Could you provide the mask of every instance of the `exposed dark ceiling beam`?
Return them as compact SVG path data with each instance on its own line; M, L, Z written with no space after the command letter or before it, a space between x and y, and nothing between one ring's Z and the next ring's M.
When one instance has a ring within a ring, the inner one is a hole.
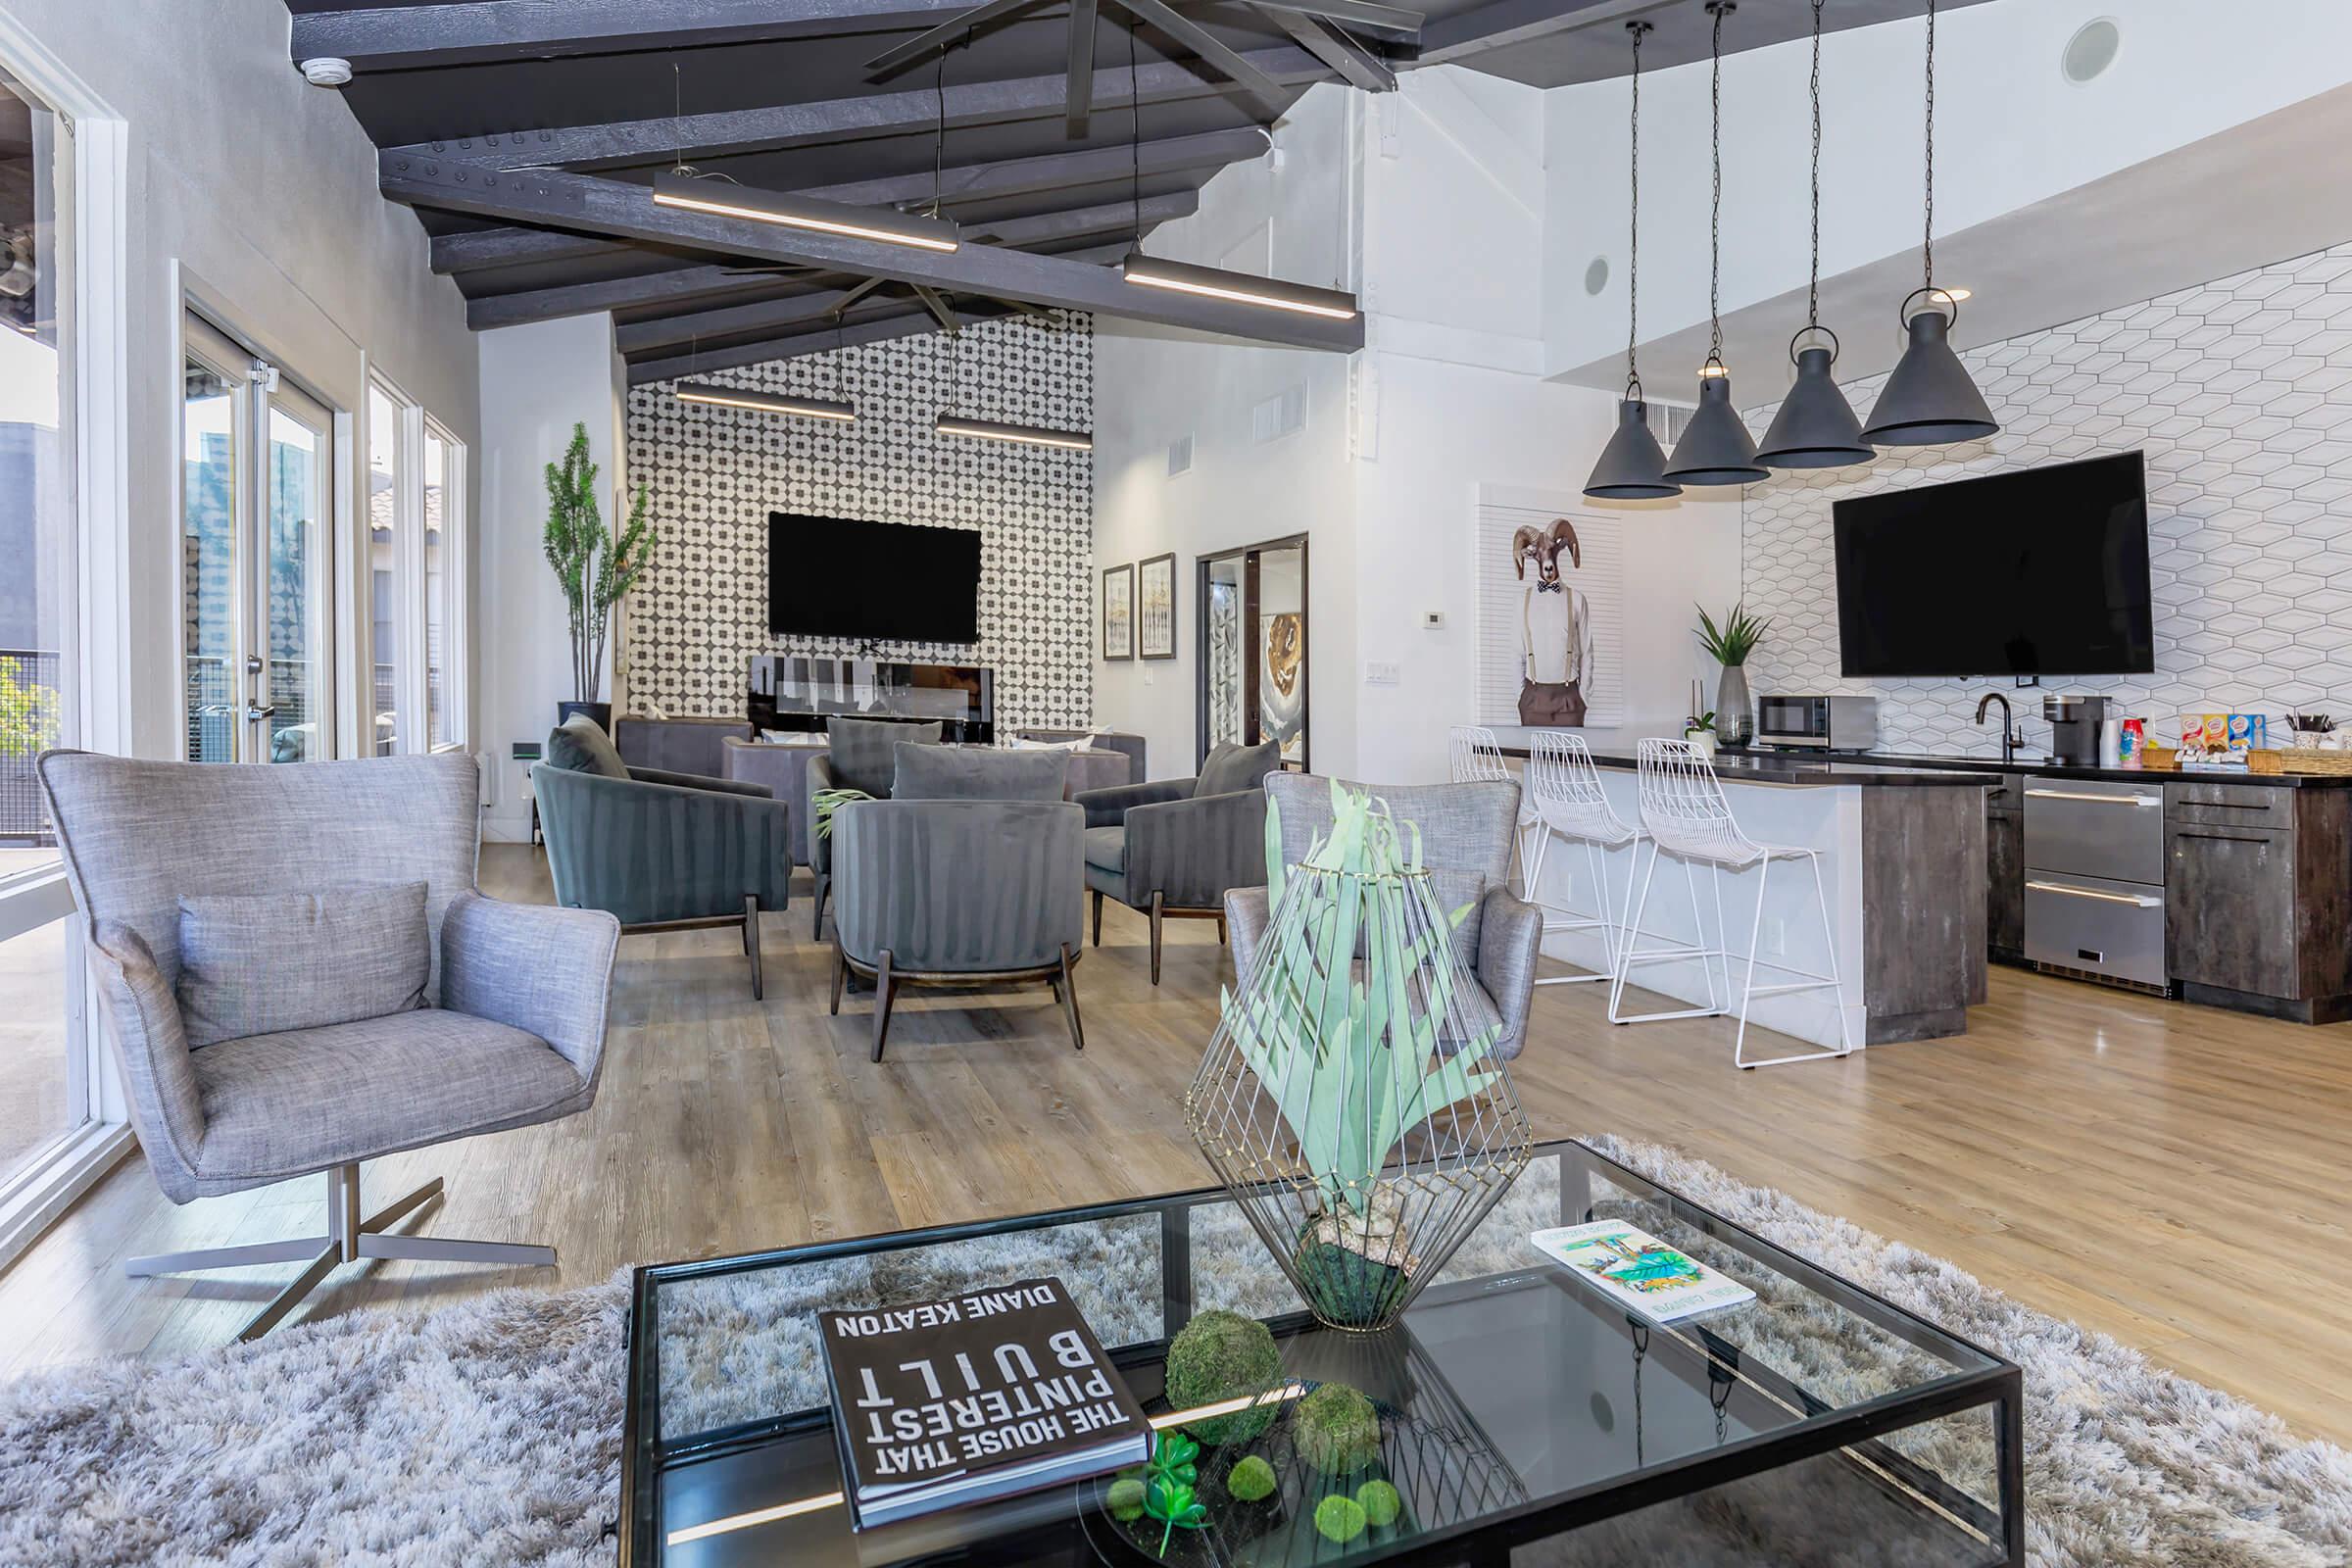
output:
M932 54L969 41L975 29L1044 4L1049 0L980 0L976 5L968 3L949 16L938 24L912 38L901 41L865 63L866 74L876 77L888 75Z
M1127 178L1135 166L1146 176L1213 169L1261 155L1270 145L1267 133L1254 126L1144 142L1133 154L1123 145L945 169L936 185L945 204L1026 195ZM626 242L542 230L503 228L443 235L432 240L432 270L447 273L524 263L570 260L630 250ZM882 206L930 198L935 175L929 172L813 188L796 194L858 205Z
M1341 74L1351 85L1370 92L1394 91L1397 82L1388 64L1339 27L1321 18L1273 6L1262 6L1257 9L1300 45Z
M1087 136L1093 102L1094 63L1098 17L1098 0L1070 0L1067 45L1065 122L1067 134L1074 139Z
M1259 102L1268 115L1280 114L1286 102L1282 89L1229 46L1158 0L1110 0L1113 5L1130 12L1130 25L1143 21L1185 46L1199 59ZM973 29L1044 4L1048 0L980 0L979 4L912 38L897 44L865 63L868 77L886 77L918 61L971 39ZM1070 76L1079 74L1079 32L1074 24L1070 34ZM1092 67L1092 6L1086 30L1086 66Z
M379 186L392 200L662 244L676 244L865 276L879 275L946 290L1158 322L1172 327L1348 353L1363 346L1362 317L1342 320L1255 308L1237 302L1131 285L1114 270L999 246L964 244L952 252L937 252L655 205L644 186L557 172L503 172L390 150L379 155Z
M915 296L950 336L959 336L963 323L947 302L936 290L920 284L912 286Z
M1280 115L1287 102L1282 86L1248 58L1211 35L1198 24L1158 0L1113 0L1135 20L1150 25L1191 50L1200 59L1259 103L1269 116Z
M515 170L561 165L588 169L662 164L683 156L707 158L932 130L941 110L933 88L923 88L832 100L425 142L386 150L417 160L460 160L482 168ZM1059 116L1066 109L1067 81L1059 74L951 85L946 92L946 122L956 128ZM1230 83L1205 79L1188 63L1160 62L1141 69L1135 94L1148 104L1217 96L1232 89ZM1331 69L1302 49L1283 44L1240 56L1256 74L1286 89L1332 78ZM1127 72L1097 71L1093 95L1098 105L1128 104Z
M627 375L631 387L797 357L833 351L838 347L885 341L938 330L938 324L929 312L913 301L851 318L837 328L829 321L796 332L718 350L628 363ZM958 310L966 324L1004 316L1010 307L991 302L976 301Z
M1409 41L1427 25L1423 12L1378 3L1373 0L1255 0L1261 9L1280 10L1319 17L1361 30L1392 36L1398 41Z
M637 353L789 326L835 309L832 303L810 306L819 293L810 292L736 305L723 305L615 326L616 343L623 353ZM1117 261L1128 248L1123 243L1065 253L1066 259L1096 265ZM873 287L875 280L869 280L849 293L854 300L859 290Z
M1459 63L1489 52L1553 34L1620 23L1677 4L1681 0L1492 0L1485 5L1431 21L1423 27L1418 66Z
M898 29L962 10L971 0L466 0L462 3L390 5L299 13L292 18L291 54L295 62L324 56L346 59L361 73L691 47Z

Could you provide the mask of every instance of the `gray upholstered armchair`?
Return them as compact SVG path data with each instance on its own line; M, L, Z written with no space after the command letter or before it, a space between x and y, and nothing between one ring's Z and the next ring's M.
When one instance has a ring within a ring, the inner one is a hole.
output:
M1085 883L1092 894L1093 942L1100 947L1104 898L1149 913L1151 979L1155 986L1160 980L1163 920L1168 917L1222 918L1225 895L1234 888L1265 884L1263 779L1280 764L1278 744L1270 741L1250 748L1221 744L1211 750L1198 776L1082 792L1073 799L1086 810Z
M876 992L871 1059L881 1060L897 990L904 983L966 986L1043 980L1055 992L1076 1050L1085 1044L1072 974L1083 939L1083 812L1060 799L1064 759L1058 754L1004 754L907 745L900 749L894 799L849 803L835 813L832 837L838 879L832 1011L838 1015L845 980L853 972L873 980Z
M160 1188L176 1204L324 1172L328 1199L324 1235L132 1259L132 1276L300 1260L310 1265L243 1329L243 1340L266 1334L341 1263L377 1256L552 1267L553 1248L422 1237L388 1228L441 1194L439 1179L363 1219L359 1164L379 1155L571 1115L590 1106L598 1085L618 923L608 913L494 902L475 891L479 775L464 755L257 766L147 761L53 751L38 761L127 1094L130 1120Z
M613 745L592 719L574 716L550 735L543 760L531 769L558 904L611 912L631 932L741 923L755 1001L764 998L759 914L787 907L792 867L789 808L771 797L765 786L623 764Z
M813 874L812 941L821 938L827 898L833 882L832 842L822 831L812 802L818 791L853 788L875 799L891 798L899 743L939 745L945 728L940 721L861 718L836 714L827 721L828 753L808 760L804 773L808 795L801 813L806 833L806 860Z
M1467 902L1478 906L1462 929L1470 938L1468 958L1479 992L1467 1000L1486 1013L1480 1022L1500 1024L1495 1053L1508 1060L1524 1048L1543 927L1541 911L1509 892L1508 877L1518 817L1520 786L1515 780L1485 780L1425 786L1346 786L1384 799L1396 820L1419 825L1422 863L1431 870L1435 893L1448 911ZM1277 808L1285 864L1299 864L1315 838L1329 833L1333 820L1328 777L1280 772L1266 779L1265 792ZM1247 978L1269 917L1268 893L1262 885L1230 893L1225 900L1229 943L1238 977Z

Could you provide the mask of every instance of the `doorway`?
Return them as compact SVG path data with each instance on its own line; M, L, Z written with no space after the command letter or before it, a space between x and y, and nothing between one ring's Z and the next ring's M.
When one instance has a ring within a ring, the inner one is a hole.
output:
M330 528L334 419L330 410L202 318L190 314L184 320L181 414L181 603L185 758L195 761L299 761L331 754Z
M1200 760L1217 744L1255 745L1268 738L1279 741L1283 767L1302 771L1309 768L1307 536L1299 534L1197 559L1198 635L1196 642L1197 750Z

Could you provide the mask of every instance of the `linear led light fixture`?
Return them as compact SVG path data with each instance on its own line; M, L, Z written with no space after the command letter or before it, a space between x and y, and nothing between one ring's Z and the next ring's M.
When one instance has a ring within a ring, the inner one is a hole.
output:
M1092 451L1091 433L970 418L942 413L935 416L935 433L1004 441L1074 451Z
M940 252L955 252L960 245L958 224L949 220L763 190L663 170L655 175L653 199L656 205Z
M857 419L856 407L850 403L781 394L730 386L712 382L689 381L676 384L673 395L684 402L846 422Z
M1138 251L1129 253L1121 265L1126 282L1333 319L1352 319L1359 314L1355 297L1348 292L1302 285L1211 268L1152 258Z

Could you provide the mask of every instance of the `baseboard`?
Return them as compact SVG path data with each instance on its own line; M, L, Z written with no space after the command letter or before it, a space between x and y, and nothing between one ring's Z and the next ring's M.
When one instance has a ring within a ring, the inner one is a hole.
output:
M2180 999L2188 1003L2307 1024L2332 1024L2352 1019L2352 997L2336 996L2301 1000L2269 996L2182 981L2179 988Z
M0 1271L4 1271L64 1212L137 1146L126 1123L99 1123L83 1128L65 1149L54 1152L36 1172L12 1190L5 1202L0 1202Z

